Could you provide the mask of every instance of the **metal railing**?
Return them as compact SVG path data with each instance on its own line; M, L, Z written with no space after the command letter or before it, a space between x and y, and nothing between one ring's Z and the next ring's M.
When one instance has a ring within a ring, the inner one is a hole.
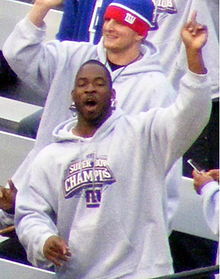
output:
M194 278L200 279L204 278L206 276L210 276L215 274L219 274L219 265L213 265L215 266L211 266L200 268L195 269L178 273L177 273L170 275L158 277L151 278L154 279L175 279L179 278L183 279L187 278L188 279L196 279Z
M55 279L56 277L55 273L30 266L3 259L0 259L0 278L3 279L13 279L17 278L28 279ZM218 274L219 272L219 265L215 265L211 266L208 266L203 268L199 268L170 275L166 275L158 277L150 278L153 279L179 279L177 278L186 279L195 279L213 278L214 274ZM145 279L150 279L149 277Z

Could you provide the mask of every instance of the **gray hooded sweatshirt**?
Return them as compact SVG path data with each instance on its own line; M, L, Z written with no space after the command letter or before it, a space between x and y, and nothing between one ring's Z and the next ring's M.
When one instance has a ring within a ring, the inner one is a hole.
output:
M38 155L32 165L28 182L28 188L24 187L18 192L17 199L16 223L18 236L27 251L28 259L35 265L46 267L50 264L43 256L43 247L46 239L52 235L57 234L66 240L70 248L73 257L61 268L57 270L57 278L68 279L111 279L115 278L138 279L145 279L172 273L172 262L169 249L168 238L167 210L164 204L166 198L164 194L164 179L174 163L189 147L207 123L210 111L210 102L209 85L206 80L206 76L199 77L189 72L184 78L181 85L184 89L174 104L167 108L155 108L134 116L125 115L119 108L102 125L91 138L84 138L73 135L71 131L75 124L73 120L62 123L54 130L55 142L44 148Z

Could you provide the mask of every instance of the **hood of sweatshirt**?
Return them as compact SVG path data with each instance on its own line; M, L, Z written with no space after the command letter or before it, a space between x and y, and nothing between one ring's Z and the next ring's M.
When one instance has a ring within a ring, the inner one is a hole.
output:
M100 140L106 136L107 135L108 135L111 130L114 129L116 120L120 118L124 113L119 107L118 109L114 111L110 117L100 126L92 137L88 138L84 138L73 134L72 130L75 126L77 122L77 118L72 118L65 121L61 123L54 129L53 134L54 142L75 141L89 141L92 139L96 140Z
M122 76L138 74L139 73L149 72L156 71L163 72L162 66L161 65L159 61L160 61L159 49L150 42L146 40L144 40L141 46L141 54L142 52L143 56L141 59L134 62L124 67L125 68L121 74ZM106 55L106 50L103 45L103 36L97 47L98 56L99 56L101 62L107 66L110 71L111 71L110 67L108 65ZM131 67L127 66L131 65Z

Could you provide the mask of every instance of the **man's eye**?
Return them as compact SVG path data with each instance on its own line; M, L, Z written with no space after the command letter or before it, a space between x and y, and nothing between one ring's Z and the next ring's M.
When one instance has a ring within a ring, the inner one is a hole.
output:
M87 83L84 82L78 82L77 86L80 87L86 86L84 85Z
M106 84L104 80L100 79L98 79L95 81L95 85L101 87L101 86L105 86L105 84Z
M106 85L102 82L100 82L96 84L98 85L96 86L101 86L99 87L104 86Z

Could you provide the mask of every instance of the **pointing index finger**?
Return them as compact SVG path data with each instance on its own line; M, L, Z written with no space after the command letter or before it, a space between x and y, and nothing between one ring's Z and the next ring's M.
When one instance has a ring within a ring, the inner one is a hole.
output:
M197 11L194 10L192 13L191 17L191 21L192 23L196 23Z

